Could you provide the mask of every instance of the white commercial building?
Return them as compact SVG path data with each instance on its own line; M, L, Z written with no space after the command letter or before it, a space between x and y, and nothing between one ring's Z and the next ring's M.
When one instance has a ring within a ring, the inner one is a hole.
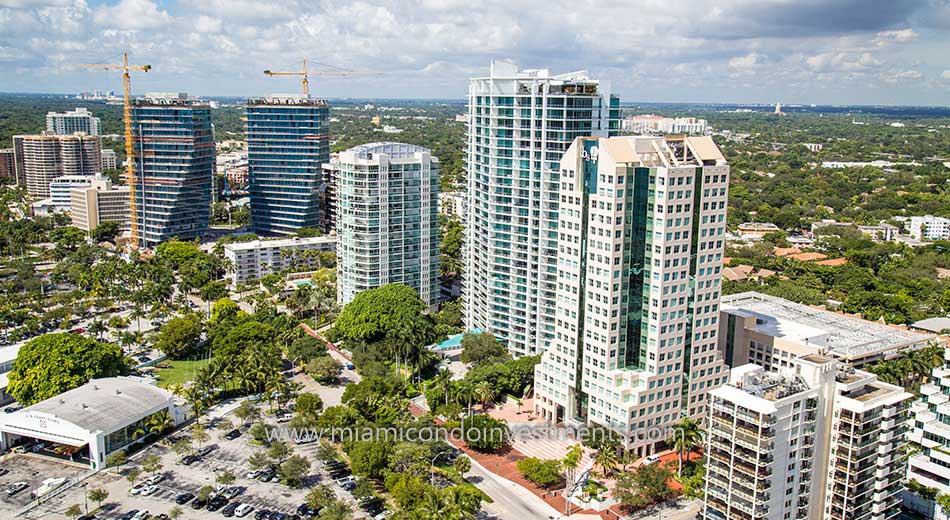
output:
M73 225L87 232L94 230L103 222L112 221L118 223L120 232L128 231L130 227L130 191L128 186L113 186L109 179L98 176L87 186L74 187L70 192L70 214Z
M773 296L755 292L745 292L722 297L719 335L720 349L726 356L726 361L731 367L753 362L770 370L789 367L793 359L811 354L820 354L838 359L859 368L867 364L897 356L901 351L922 349L938 339L936 335L919 333L801 304Z
M623 121L623 130L639 134L681 134L704 135L708 132L708 124L706 120L687 117L673 118L650 114L634 116Z
M928 215L926 216L911 216L909 226L909 233L911 237L917 240L950 240L950 219Z
M416 290L423 302L432 307L439 299L439 227L438 218L439 162L428 149L410 144L384 142L361 145L339 153L337 189L338 279L337 288L338 302L341 306L347 304L360 292L392 283L406 284Z
M94 116L85 108L76 108L74 111L61 113L53 112L48 112L46 116L46 131L58 135L71 135L77 132L81 132L92 136L96 136L100 134L100 119Z
M258 281L268 274L275 273L287 268L304 265L309 266L316 264L317 260L306 251L327 252L336 252L337 237L333 236L319 236L321 237L303 238L298 237L273 240L258 240L225 244L225 258L231 262L233 269L229 275L231 287L235 288L245 283Z
M540 352L554 341L558 251L557 246L560 194L559 163L563 154L577 137L618 135L620 123L620 98L611 95L610 83L589 78L586 71L555 75L546 70L520 70L513 63L493 62L488 76L470 79L468 98L469 107L466 160L468 208L463 289L464 321L467 329L481 328L492 332L506 344L513 356L533 355Z
M75 188L91 186L94 177L86 175L66 175L52 180L49 185L49 192L54 211L61 212L68 212L71 208L71 190Z
M673 425L685 417L703 421L708 392L724 383L729 373L717 348L717 340L729 167L710 137L633 137L577 138L560 163L560 226L557 243L555 337L535 369L535 412L553 423L593 423L612 429L625 438L625 446L641 456L657 452Z
M771 373L752 363L732 369L729 383L711 392L705 452L708 457L704 503L698 518L705 520L762 520L795 519L826 520L890 520L900 516L900 493L902 489L904 434L911 394L899 386L882 383L872 374L850 369L827 357L812 355L797 359L791 367Z
M16 344L3 347L0 347L0 405L4 405L14 400L6 391L8 380L8 373L12 370L14 361L15 361L22 344Z
M112 452L126 448L137 439L136 431L146 425L153 415L166 413L170 427L186 421L188 411L187 407L177 405L173 393L156 386L153 381L131 377L113 377L91 380L86 384L12 413L0 414L0 452L18 444L39 441L72 447L73 460L87 462L93 471L106 467L106 457Z

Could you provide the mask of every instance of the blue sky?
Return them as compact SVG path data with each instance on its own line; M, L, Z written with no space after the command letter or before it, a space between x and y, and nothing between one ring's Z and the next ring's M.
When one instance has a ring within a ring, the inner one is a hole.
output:
M379 76L312 79L311 92L326 97L464 98L469 77L486 73L491 59L510 60L526 68L547 68L559 73L587 68L597 78L609 80L624 100L664 102L720 102L950 105L950 0L627 0L481 0L283 0L199 0L188 2L141 0L0 0L0 91L68 92L120 88L119 76L79 69L78 63L110 61L127 49L134 63L151 63L153 71L133 77L134 91L185 91L200 95L256 95L300 90L296 78L265 78L263 69L294 69L303 57L333 66L381 71Z

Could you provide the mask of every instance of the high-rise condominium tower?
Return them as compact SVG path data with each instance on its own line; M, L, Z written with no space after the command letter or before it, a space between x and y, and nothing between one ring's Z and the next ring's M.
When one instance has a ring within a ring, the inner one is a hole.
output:
M620 121L619 98L611 95L609 83L590 79L584 71L552 76L547 70L520 70L512 64L493 62L488 76L470 80L467 165L468 183L468 214L466 230L466 275L463 288L466 327L489 330L506 342L511 353L516 356L535 354L552 342L555 336L555 301L560 177L558 165L562 155L577 136L607 136L618 132Z
M722 383L729 373L716 346L729 167L711 138L639 137L578 138L560 161L560 220L556 256L555 336L535 370L535 411L549 422L592 423L610 428L626 438L626 446L642 455L655 452L657 443L668 440L667 430L682 417L703 418L706 393Z
M81 132L86 134L95 136L99 134L100 119L94 116L85 108L76 108L74 111L61 113L53 112L48 112L46 116L46 122L47 132L58 135L70 135L77 132Z
M186 94L149 94L145 98L134 100L132 118L136 175L135 191L137 231L140 244L151 247L171 238L188 239L198 237L207 230L210 217L212 178L215 167L215 145L209 105L188 98Z
M26 185L28 191L33 197L44 198L50 196L49 186L53 179L66 175L78 175L91 176L101 172L101 161L100 138L80 133L69 135L55 135L44 131L41 135L19 135L13 137L15 162L18 182Z
M248 99L246 107L251 228L258 234L292 234L302 227L321 228L320 200L322 184L322 164L329 161L329 107L325 100L292 95L276 95L262 98Z
M338 301L342 306L351 301L359 292L391 283L401 283L414 288L427 305L435 305L439 295L439 252L438 219L439 162L426 148L408 144L385 142L357 146L339 154L338 191Z

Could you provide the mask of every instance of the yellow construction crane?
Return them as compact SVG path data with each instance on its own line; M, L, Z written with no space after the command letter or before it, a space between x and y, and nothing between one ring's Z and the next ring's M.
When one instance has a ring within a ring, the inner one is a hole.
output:
M304 97L309 97L309 84L308 77L312 75L325 77L338 76L371 75L377 75L381 73L374 71L341 70L335 71L308 71L308 60L304 58L302 70L298 71L277 71L265 70L264 74L270 76L302 76L302 88Z
M147 72L151 69L151 65L129 65L127 53L123 53L123 59L122 63L100 64L81 64L84 68L104 70L121 70L124 91L123 108L125 139L125 147L127 159L126 164L126 178L129 186L130 200L130 220L132 237L131 242L132 248L138 249L137 207L135 193L136 179L134 158L134 148L132 128L131 81L130 71L136 71Z

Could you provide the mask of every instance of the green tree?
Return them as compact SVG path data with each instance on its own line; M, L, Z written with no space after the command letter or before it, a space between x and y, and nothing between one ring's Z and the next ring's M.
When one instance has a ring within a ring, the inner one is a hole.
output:
M189 314L184 316L173 318L162 326L155 341L155 347L172 359L178 359L191 352L200 340L203 328L200 318L194 314Z
M163 467L161 459L158 455L154 454L150 454L145 456L142 460L140 465L142 470L150 475L160 471Z
M268 292L273 296L278 294L283 287L283 280L281 276L275 273L270 273L261 278L261 283Z
M543 460L533 457L529 457L517 461L517 468L526 479L541 487L549 487L561 481L560 468L560 463L556 460Z
M496 451L507 445L510 441L510 434L506 421L495 419L487 415L481 414L463 419L461 431L466 444L477 451L488 452Z
M307 458L299 455L293 455L281 464L278 469L278 475L280 478L281 482L293 488L297 488L301 486L308 473L311 463Z
M673 495L673 491L668 484L673 475L672 471L660 463L650 465L642 465L627 473L619 474L612 494L624 506L631 509L637 509L669 498Z
M211 496L214 492L214 488L210 485L206 485L201 487L196 494L196 498L203 501L207 501Z
M230 486L235 482L236 478L234 474L230 470L226 469L218 474L215 479L216 483L220 484L224 486Z
M303 393L298 395L295 404L295 412L298 416L303 417L310 421L316 421L323 408L323 402L319 395L311 393Z
M379 478L388 465L391 448L388 444L380 440L374 440L370 441L359 441L352 443L348 451L348 455L350 459L352 470L354 474L371 478Z
M337 497L332 488L326 484L316 484L308 493L305 500L310 509L319 510L324 507Z
M91 231L90 235L94 242L98 243L104 241L113 242L118 235L119 231L118 222L112 221L104 221Z
M461 476L470 471L472 466L471 461L467 456L458 456L453 463L453 467L457 473Z
M128 460L126 452L123 450L119 450L111 453L106 457L106 467L117 467L126 464Z
M317 339L307 334L304 334L294 340L287 348L287 357L292 360L302 360L305 362L315 358L322 357L327 355L327 347Z
M77 504L72 504L74 505L69 506L64 513L67 516L73 518L77 518L83 514L83 509L81 505Z
M317 381L324 384L329 384L336 383L342 373L343 369L342 365L332 357L328 356L321 356L310 361L307 366L307 373Z
M102 488L93 488L88 491L87 495L88 499L93 501L97 503L100 510L102 506L102 502L106 500L109 496L109 492Z
M325 505L323 509L319 512L318 520L351 520L353 517L353 512L347 504L338 499L334 499Z
M168 516L173 520L175 520L179 518L183 513L183 511L181 507L176 505L172 507L169 511Z
M256 451L248 457L248 465L252 470L256 470L267 467L271 464L270 459L264 451Z
M672 436L667 442L678 455L678 476L682 475L684 460L692 452L702 446L703 434L702 430L698 422L688 418L684 418L674 426L674 431Z
M490 360L495 360L508 357L507 348L499 342L495 336L491 332L471 333L464 333L461 343L463 350L461 357L462 362L467 363L478 363Z
M7 391L20 403L27 406L52 397L82 385L91 379L122 375L128 372L128 364L120 347L96 341L90 338L74 333L52 333L35 338L27 342L20 350L9 374Z
M282 441L278 441L271 444L267 451L267 456L279 464L283 462L289 456L292 454L292 450L286 442Z

